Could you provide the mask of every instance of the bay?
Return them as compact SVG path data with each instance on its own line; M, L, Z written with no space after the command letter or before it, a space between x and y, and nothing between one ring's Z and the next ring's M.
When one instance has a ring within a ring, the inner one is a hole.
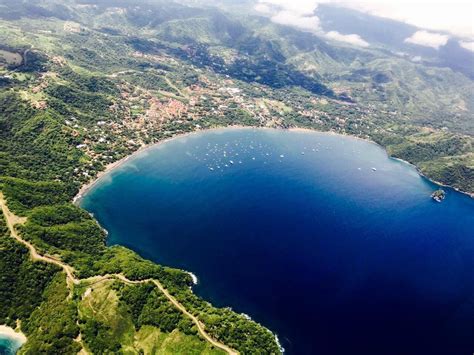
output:
M288 354L374 354L471 353L474 348L474 199L448 188L446 200L437 204L429 196L438 186L420 176L412 166L388 157L385 151L375 144L355 138L325 133L263 129L223 129L196 133L151 147L137 154L103 177L80 201L81 206L90 211L109 232L108 243L124 245L159 263L188 270L197 275L199 282L194 291L217 306L231 306L236 312L244 312L276 333Z

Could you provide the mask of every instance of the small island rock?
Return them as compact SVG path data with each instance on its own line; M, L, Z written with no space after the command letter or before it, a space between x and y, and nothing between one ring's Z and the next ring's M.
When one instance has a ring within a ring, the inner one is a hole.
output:
M434 191L431 196L433 200L435 200L437 202L441 202L445 199L446 195L446 192L444 190L440 189Z

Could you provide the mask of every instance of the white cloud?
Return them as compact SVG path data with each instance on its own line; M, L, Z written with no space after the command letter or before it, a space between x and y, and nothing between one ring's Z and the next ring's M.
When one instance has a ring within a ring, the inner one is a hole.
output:
M314 13L319 3L323 2L323 0L295 0L291 1L285 0L259 0L259 3L255 7L256 10L271 17L272 21L279 24L287 25L318 33L330 39L355 45L365 47L370 45L357 34L349 34L345 35L335 31L324 33L321 28L319 19Z
M367 13L400 21L422 28L433 31L446 31L465 38L470 42L474 37L474 2L471 0L417 0L258 0L258 4L265 4L268 8L273 7L273 16L279 11L290 11L296 16L315 16L314 12L318 5L324 3L329 3L340 6L350 8Z
M276 23L297 27L301 29L313 31L318 30L320 26L319 23L319 18L315 16L302 16L298 14L291 11L279 11L278 13L271 17L271 20Z
M460 41L459 43L461 46L462 47L473 52L474 52L474 41Z
M436 33L429 32L423 30L415 32L411 37L405 39L405 42L434 48L438 49L439 47L444 45L448 42L449 36Z
M336 31L331 31L327 33L326 32L325 36L330 39L355 45L363 47L368 47L369 43L362 39L359 35L355 34L344 35Z
M325 33L321 27L320 21L315 12L319 4L328 3L357 10L378 16L389 18L411 24L426 29L415 32L411 37L407 38L405 42L438 49L447 43L450 36L446 33L437 33L433 31L446 31L464 38L460 43L462 47L474 52L474 3L470 0L439 0L435 2L429 0L316 0L258 0L255 10L270 18L275 23L292 26L306 31L310 31L334 40L344 42L363 47L370 46L367 42L357 34L342 34L336 31Z
M379 16L401 21L422 28L434 31L446 31L459 36L470 38L474 37L474 3L470 0L376 0L353 1L349 0L332 0L331 2L339 5Z
M273 5L283 10L289 11L295 14L298 14L302 16L307 16L312 15L318 4L322 2L317 0L259 0L259 3L262 4Z
M320 29L319 18L313 14L319 2L315 0L295 0L291 1L285 0L259 0L255 7L255 10L270 17L273 22L280 24L287 25L310 31L316 31Z
M254 9L259 12L263 14L268 15L272 14L272 10L271 7L266 4L262 3L259 3L255 5Z

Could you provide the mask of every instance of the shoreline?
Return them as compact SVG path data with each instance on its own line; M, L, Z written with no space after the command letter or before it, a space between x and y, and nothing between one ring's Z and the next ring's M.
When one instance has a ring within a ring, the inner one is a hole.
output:
M78 192L74 197L72 202L75 204L92 188L105 176L115 169L122 165L127 161L133 157L146 150L153 147L161 145L176 139L188 136L202 132L222 130L223 129L241 128L245 128L254 129L259 127L246 126L240 125L231 125L233 126L220 127L204 129L198 129L194 131L188 132L179 133L173 136L164 139L157 142L152 143L142 146L137 150L122 158L116 161L106 165L104 170L98 172L96 176L90 181L82 185Z
M0 325L0 336L3 336L11 339L16 342L19 346L20 348L27 340L27 338L25 334L20 331L16 331L16 330L6 325Z
M228 126L200 129L189 132L179 133L175 135L157 142L148 144L141 147L137 150L126 156L116 161L106 165L105 169L97 173L97 175L89 182L81 186L78 192L74 197L72 203L77 204L84 195L98 183L101 179L112 171L120 166L133 157L146 150L152 147L158 146L176 139L203 132L230 129L273 129L294 132L319 133L348 137L364 141L375 145L383 149L389 158L405 163L415 168L415 169L420 176L441 187L450 188L457 192L474 199L474 193L470 193L432 179L423 174L416 165L400 158L390 156L386 148L370 139L344 133L340 133L332 131L319 131L315 129L299 127L281 128L264 127L237 125Z
M474 192L472 193L466 192L454 187L435 180L427 176L414 164L407 161L403 159L392 156L389 154L386 148L370 139L371 138L365 138L343 133L339 133L331 131L319 131L311 129L295 127L296 128L289 128L288 131L303 132L314 132L325 133L334 135L338 135L346 137L349 137L367 142L375 145L384 150L388 158L407 164L414 168L419 175L432 183L433 183L442 187L448 188L465 195L474 199Z
M415 169L419 175L430 182L440 186L441 187L448 188L453 190L458 193L465 195L473 199L474 199L474 193L470 193L465 191L463 191L457 188L443 183L435 180L427 176L414 164L407 161L406 160L388 155L389 158L409 165Z
M184 271L187 273L191 276L193 284L193 286L198 284L199 282L198 277L193 273L188 271Z

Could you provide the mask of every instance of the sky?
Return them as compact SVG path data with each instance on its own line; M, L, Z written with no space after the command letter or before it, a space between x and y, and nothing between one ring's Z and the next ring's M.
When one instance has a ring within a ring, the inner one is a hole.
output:
M324 3L329 3L362 11L367 13L400 21L417 26L423 29L415 33L410 37L405 42L438 48L446 43L450 36L462 37L461 45L467 49L474 51L474 1L460 0L441 0L437 1L417 0L373 0L359 1L337 0L258 0L256 10L271 17L274 22L293 26L312 31L321 32L319 19L313 14L318 5ZM329 38L363 46L368 46L367 42L356 34L344 35L334 31L324 34Z

